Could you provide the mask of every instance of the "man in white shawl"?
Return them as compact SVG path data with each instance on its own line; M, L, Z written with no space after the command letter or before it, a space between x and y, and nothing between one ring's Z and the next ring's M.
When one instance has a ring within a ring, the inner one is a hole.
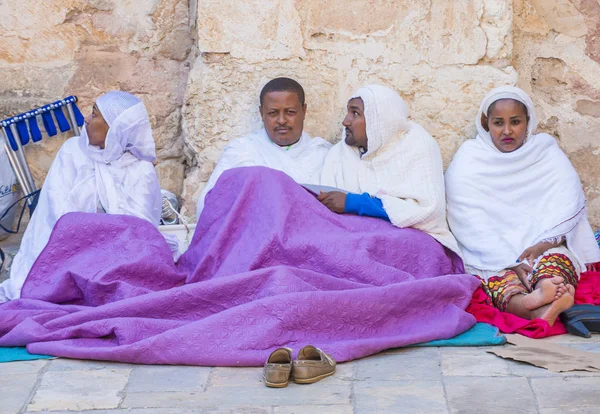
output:
M284 172L298 183L307 184L318 184L323 163L331 144L319 137L312 138L302 130L307 109L304 90L298 82L289 78L277 78L268 82L263 88L260 94L260 112L264 128L239 139L233 140L226 148L198 200L196 215L198 220L204 207L205 197L214 186L223 172L234 168L252 166L262 166Z
M325 161L320 184L339 188L349 193L334 191L320 194L319 200L333 212L372 216L388 220L397 227L413 227L430 235L447 248L460 255L455 238L450 232L446 220L446 210L442 159L437 143L423 127L408 119L409 113L407 105L395 90L379 85L368 85L357 90L348 101L346 117L342 123L344 127L343 139L332 147Z
M446 181L449 223L462 251L467 271L480 277L490 301L497 308L527 319L541 318L553 325L559 314L573 305L573 296L580 272L586 269L586 263L600 262L600 253L587 217L585 196L577 173L552 136L544 133L533 134L538 125L533 103L528 95L519 88L507 86L492 90L483 100L476 118L477 135L475 139L467 140L458 151L446 173Z
M22 287L31 268L48 241L53 227L59 218L69 212L84 212L132 215L149 221L158 227L161 211L161 195L157 176L152 162L155 158L155 145L147 111L141 100L127 92L111 91L98 98L79 137L73 137L65 142L58 153L49 171L41 191L37 207L24 234L20 248L11 267L10 278L0 285L0 303L20 297Z

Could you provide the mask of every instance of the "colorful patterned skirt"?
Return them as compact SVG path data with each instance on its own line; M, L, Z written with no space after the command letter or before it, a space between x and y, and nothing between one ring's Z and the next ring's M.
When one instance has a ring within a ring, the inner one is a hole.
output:
M481 278L483 291L488 295L488 304L492 305L505 312L511 297L517 294L527 294L531 292L520 280L516 272L512 270L508 270L504 275L491 277L486 281ZM560 276L564 278L564 283L577 287L578 279L576 271L572 262L566 255L558 253L552 253L547 255L542 256L534 271L530 281L532 288L541 280Z

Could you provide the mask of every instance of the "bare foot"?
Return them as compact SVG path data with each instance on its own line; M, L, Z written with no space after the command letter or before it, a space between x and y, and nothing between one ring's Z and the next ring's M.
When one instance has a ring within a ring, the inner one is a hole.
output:
M556 300L564 294L568 292L567 285L566 285L563 283L559 284L557 290L555 298ZM573 295L575 294L573 293L572 293Z
M543 279L537 283L535 290L524 297L522 302L524 307L529 310L534 310L548 304L561 297L567 290L563 283L564 279L559 276L549 279Z
M563 294L561 297L550 304L542 307L533 312L533 315L537 318L543 319L547 321L551 327L553 326L560 313L572 307L574 303L574 289L572 285L567 285L567 293Z

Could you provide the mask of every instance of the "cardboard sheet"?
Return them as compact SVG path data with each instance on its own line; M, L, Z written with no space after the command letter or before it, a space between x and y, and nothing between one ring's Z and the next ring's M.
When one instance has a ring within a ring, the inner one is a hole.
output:
M579 350L572 348L525 337L517 334L507 334L506 336L508 343L515 345L486 351L502 358L525 362L555 372L579 371L600 372L600 354Z

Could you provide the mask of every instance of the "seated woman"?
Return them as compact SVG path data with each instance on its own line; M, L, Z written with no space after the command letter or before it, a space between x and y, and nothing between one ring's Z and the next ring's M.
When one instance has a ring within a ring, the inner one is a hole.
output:
M344 128L343 139L330 150L324 164L320 184L336 187L349 192L348 194L335 191L320 194L319 200L333 212L371 216L387 220L397 227L413 227L430 235L443 245L460 255L457 244L447 225L442 158L437 143L424 128L408 119L409 113L408 107L402 98L392 89L378 85L370 85L361 88L353 94L347 105L347 114L342 124Z
M573 305L575 288L581 271L585 270L585 264L600 261L600 253L587 217L585 196L577 173L552 136L544 133L533 134L538 125L532 101L524 91L515 87L501 87L493 90L484 98L476 119L477 137L464 143L457 152L446 174L446 181L449 223L462 251L467 271L480 277L491 304L499 309L527 319L543 318L552 326L560 313Z
M0 285L0 303L20 297L21 289L34 262L49 240L53 227L60 217L69 212L79 212L121 214L137 216L158 225L161 211L161 195L157 176L152 162L155 158L155 145L146 108L140 99L126 92L111 91L97 99L92 112L86 119L86 124L79 137L74 137L65 142L58 153L49 171L40 194L38 205L24 234L18 254L14 258L9 279Z

